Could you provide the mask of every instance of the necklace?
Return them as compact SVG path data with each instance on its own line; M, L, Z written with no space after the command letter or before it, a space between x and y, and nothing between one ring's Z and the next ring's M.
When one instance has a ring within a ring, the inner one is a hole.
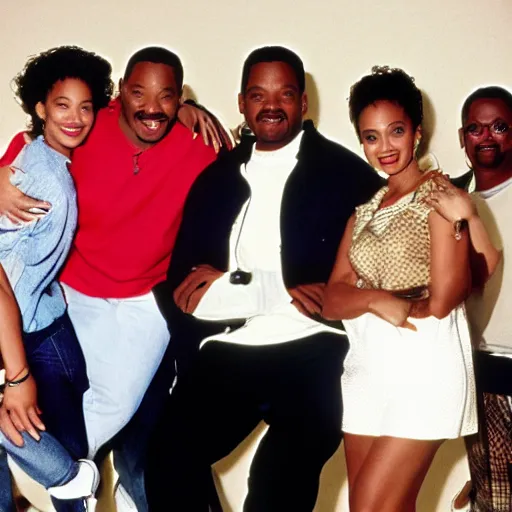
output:
M404 197L412 192L416 192L417 188L424 182L433 177L433 175L438 171L430 171L425 174L418 179L412 186L408 187L397 196L395 197L385 197L389 190L389 186L385 194L383 195L381 203L378 208L385 208L394 204Z
M139 163L139 159L140 155L145 151L143 150L142 150L137 153L136 153L132 156L133 164L133 174L135 175L139 174L140 170Z

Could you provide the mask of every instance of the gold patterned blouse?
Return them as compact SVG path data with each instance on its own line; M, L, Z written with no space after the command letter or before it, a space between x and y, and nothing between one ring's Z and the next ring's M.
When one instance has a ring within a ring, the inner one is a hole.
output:
M382 200L389 187L381 188L369 202L357 207L351 247L349 253L350 262L358 277L357 287L390 290L404 290L417 287L428 286L430 282L430 238L428 216L432 209L422 201L432 191L433 179L426 178L416 190L404 196L392 205L379 209Z

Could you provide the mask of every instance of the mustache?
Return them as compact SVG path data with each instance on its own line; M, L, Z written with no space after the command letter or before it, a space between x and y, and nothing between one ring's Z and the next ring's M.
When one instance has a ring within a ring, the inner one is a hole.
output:
M144 112L146 111L139 111L135 113L134 117L139 120L142 121L146 120L159 121L168 121L169 117L163 112L149 113Z
M261 111L257 116L256 121L260 121L265 117L269 115L274 116L280 116L284 119L287 119L287 116L283 109L279 109L273 110L268 109Z

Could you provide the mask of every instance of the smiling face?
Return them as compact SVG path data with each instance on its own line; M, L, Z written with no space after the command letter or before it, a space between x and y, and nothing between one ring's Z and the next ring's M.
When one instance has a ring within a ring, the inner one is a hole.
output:
M503 100L491 98L487 99L482 98L474 101L469 108L467 118L463 128L464 143L467 155L475 169L497 169L502 165L507 157L510 159L512 155L512 111Z
M174 70L171 66L165 64L146 62L139 62L134 67L129 77L121 83L120 92L122 107L122 114L120 118L120 125L124 133L133 143L142 148L147 148L161 140L168 132L175 121L179 104L181 92L177 85Z
M408 168L414 161L414 150L416 142L421 137L421 128L414 130L410 119L405 112L403 108L396 103L382 100L368 106L361 112L358 122L359 133L367 160L375 168L384 172L390 176L398 174Z
M276 150L288 144L302 129L303 116L307 110L307 95L300 92L297 78L293 69L289 64L282 62L262 62L252 66L249 75L245 91L239 95L239 110L245 117L247 123L257 139L256 146L258 150Z
M66 78L55 83L46 98L45 102L39 102L36 106L36 114L45 122L43 133L46 143L55 150L68 157L73 149L80 145L84 140L92 127L94 119L92 96L90 89L83 81L73 78Z

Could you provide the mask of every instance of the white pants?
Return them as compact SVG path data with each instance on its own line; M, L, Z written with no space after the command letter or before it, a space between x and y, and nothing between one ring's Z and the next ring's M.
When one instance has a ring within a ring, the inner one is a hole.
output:
M85 357L90 386L84 397L84 414L89 445L89 457L93 457L99 448L120 431L132 417L139 405L160 363L170 338L166 323L161 314L152 293L137 297L125 299L104 299L87 296L64 284L63 285L68 305L68 311Z

